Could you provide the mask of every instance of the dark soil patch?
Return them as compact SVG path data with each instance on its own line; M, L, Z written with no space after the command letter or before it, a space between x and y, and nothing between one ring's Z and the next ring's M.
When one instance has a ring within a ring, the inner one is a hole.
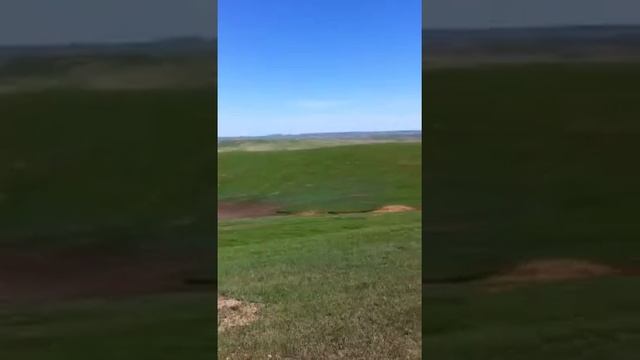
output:
M254 202L218 202L218 212L217 216L219 220L242 218L253 218L258 217L271 216L279 214L279 207L274 205Z
M441 285L439 284L448 285L462 284L474 282L481 281L487 278L493 274L482 273L478 274L468 274L464 275L447 277L439 278L422 278L422 285Z
M202 291L206 288L210 291L215 290L215 284L194 283L189 280L198 276L194 268L194 258L185 256L155 255L146 256L138 255L110 255L91 253L63 253L47 254L1 249L0 254L0 302L11 303L50 301L84 298L106 298L187 291Z

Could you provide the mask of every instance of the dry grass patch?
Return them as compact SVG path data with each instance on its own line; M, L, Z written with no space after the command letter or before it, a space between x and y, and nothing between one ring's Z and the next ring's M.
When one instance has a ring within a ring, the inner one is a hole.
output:
M297 213L295 215L308 217L313 216L319 216L324 214L323 212L316 210L308 210Z
M402 212L415 211L418 210L414 208L409 206L401 205L387 205L373 211L373 213L395 213Z
M217 303L218 325L218 332L222 332L230 328L236 327L245 326L257 320L260 307L258 304L250 303L222 296L218 296Z

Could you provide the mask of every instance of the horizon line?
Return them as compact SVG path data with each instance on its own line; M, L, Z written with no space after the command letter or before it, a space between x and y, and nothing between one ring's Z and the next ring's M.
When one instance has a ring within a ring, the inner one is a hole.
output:
M218 139L223 138L242 138L265 137L275 137L279 136L281 137L294 136L317 135L344 134L371 133L371 134L382 133L390 133L413 132L422 132L422 129L407 129L405 130L381 130L369 131L365 130L351 131L333 131L319 132L297 133L277 133L261 135L232 135L218 136Z
M423 26L421 30L436 31L475 31L498 30L538 29L550 29L583 28L602 28L606 27L611 28L628 28L632 27L636 28L640 28L640 22L638 23L591 23L577 24L567 23L531 25L498 25L476 26L436 26L438 27Z
M142 38L123 40L110 40L80 41L71 40L64 42L63 41L47 42L0 43L0 48L20 47L22 48L29 47L33 48L42 47L74 47L93 46L100 45L104 46L115 45L134 45L156 43L165 41L190 40L197 40L207 42L212 42L217 41L217 35L202 35L194 34L192 35L185 35L165 36Z

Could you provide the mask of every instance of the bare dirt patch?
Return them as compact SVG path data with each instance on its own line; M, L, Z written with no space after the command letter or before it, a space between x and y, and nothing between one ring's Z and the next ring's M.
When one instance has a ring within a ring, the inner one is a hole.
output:
M322 215L326 213L324 213L320 211L314 210L308 210L300 212L294 214L298 216L309 217Z
M221 220L241 218L251 218L269 216L277 215L278 213L279 207L272 204L268 204L253 202L218 202L218 212L217 217Z
M584 279L623 274L621 270L613 268L609 266L586 260L572 259L546 259L542 260L534 260L517 265L510 269L502 273L487 278L482 281L491 289L496 290L507 289L519 285L537 283L545 283Z
M222 332L231 328L242 326L245 326L257 320L260 307L258 304L250 303L222 296L218 296L217 303L218 325L218 332Z
M373 211L373 213L393 213L402 212L415 211L418 210L412 207L403 205L387 205Z
M196 286L189 284L187 280L195 275L194 257L162 255L111 255L88 252L44 253L26 252L9 249L0 249L0 303L45 302L85 298L110 298L137 295L205 290L203 285ZM207 284L207 291L213 288L212 284Z

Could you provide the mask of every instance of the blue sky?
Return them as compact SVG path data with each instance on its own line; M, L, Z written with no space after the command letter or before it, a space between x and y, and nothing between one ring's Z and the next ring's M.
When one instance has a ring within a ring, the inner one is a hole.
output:
M421 25L422 21L421 0L219 0L218 21L219 55L218 78L218 124L219 136L249 136L273 134L291 134L315 132L399 130L412 130L421 128Z

